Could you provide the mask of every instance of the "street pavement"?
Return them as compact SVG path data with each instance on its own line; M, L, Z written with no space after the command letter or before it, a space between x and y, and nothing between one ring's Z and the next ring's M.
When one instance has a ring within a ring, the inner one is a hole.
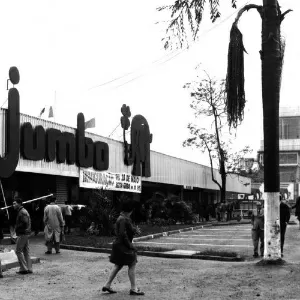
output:
M286 266L279 268L260 268L255 266L254 261L240 262L224 262L183 259L176 259L138 256L137 277L138 286L147 293L145 297L135 297L139 299L189 299L223 299L253 299L257 297L264 299L300 299L300 288L298 284L300 277L300 232L297 223L288 226L286 235L285 254ZM120 272L113 284L113 288L119 291L116 295L109 295L101 293L101 288L106 280L112 265L108 261L108 253L94 253L61 249L61 254L44 255L46 249L42 235L30 238L30 248L32 256L40 257L41 263L33 265L33 275L16 275L17 268L4 271L4 278L0 280L0 300L34 300L43 299L47 300L100 299L129 299L133 297L128 295L129 285L126 268ZM168 237L175 238L181 249L183 244L190 250L193 246L187 244L216 244L226 246L231 238L233 245L240 245L242 249L248 249L250 255L252 251L249 224L235 225L213 226L208 230L201 229L196 232L188 232ZM156 240L168 243L175 240L164 237ZM238 241L238 239L247 239L247 235L249 240ZM15 248L14 244L6 247ZM197 250L203 246L197 245ZM295 220L292 216L291 221Z

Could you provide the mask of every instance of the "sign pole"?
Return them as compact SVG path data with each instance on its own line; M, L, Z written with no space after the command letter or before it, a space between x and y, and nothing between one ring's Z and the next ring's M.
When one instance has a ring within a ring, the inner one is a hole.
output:
M39 200L53 196L53 194L51 194L44 196L40 197L30 200L23 202L23 204L29 203L35 201ZM11 205L12 206L8 206L1 208L0 209L4 210L2 209L6 209L13 206Z
M7 208L8 208L5 197L4 193L1 178L0 181L1 189L4 201L6 208L8 219L9 221L9 213Z

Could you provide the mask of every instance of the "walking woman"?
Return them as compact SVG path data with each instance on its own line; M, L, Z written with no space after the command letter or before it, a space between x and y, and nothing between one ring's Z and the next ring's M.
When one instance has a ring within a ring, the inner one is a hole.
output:
M110 258L110 262L114 264L113 268L106 283L102 289L103 292L116 293L111 287L112 282L118 273L124 265L128 265L128 274L131 286L129 294L132 295L144 295L144 292L140 291L136 286L135 275L135 271L137 260L137 251L133 245L132 241L134 234L140 234L139 229L136 229L132 224L130 217L132 213L134 206L134 202L129 200L122 203L122 210L116 222L116 238L112 246L112 252Z

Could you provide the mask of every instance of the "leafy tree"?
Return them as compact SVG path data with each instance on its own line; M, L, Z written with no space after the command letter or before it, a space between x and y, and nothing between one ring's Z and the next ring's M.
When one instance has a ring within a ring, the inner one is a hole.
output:
M188 47L190 39L195 40L199 31L200 26L203 16L206 0L175 0L174 5L167 5L159 7L157 11L162 11L167 10L171 12L171 19L167 27L166 31L166 35L163 39L165 49ZM214 23L221 15L219 8L219 0L209 0L210 18ZM227 0L231 1L232 7L236 9L236 4L237 0Z
M195 117L201 120L209 120L211 125L204 127L200 127L196 124L189 123L188 128L190 132L190 137L184 141L183 145L195 147L208 154L211 170L212 181L218 185L221 195L221 202L225 202L226 190L226 179L229 174L240 174L240 161L246 154L251 152L249 146L245 146L242 150L234 153L230 147L232 143L231 138L232 134L226 130L228 126L226 110L225 80L219 81L213 79L207 74L207 79L203 79L199 82L194 82L186 84L185 87L191 90L192 104L190 105L194 112ZM221 178L221 182L218 181L214 173L214 168L217 167Z
M280 238L278 228L273 229L279 218L279 195L280 189L279 166L279 112L280 90L283 61L284 51L284 44L280 32L281 24L285 17L291 10L282 13L278 0L262 0L262 5L247 4L239 11L230 33L230 40L228 58L228 66L226 87L227 97L227 108L229 124L235 127L243 120L243 111L245 104L244 77L243 73L244 67L243 55L245 50L243 43L243 37L238 28L238 22L243 13L251 9L257 9L262 21L261 48L260 55L262 63L262 76L263 123L264 139L264 187L266 195L265 207L266 205L265 216L266 227L265 234L265 248L264 259L270 261L281 261ZM167 33L165 43L165 48L169 48L173 41L177 41L176 46L182 47L185 40L189 37L186 29L190 29L193 38L196 38L202 18L205 0L175 0L174 4L160 8L158 10L167 9L171 10L171 20L167 28ZM220 16L218 0L209 0L211 17L213 22ZM237 1L231 0L233 8Z

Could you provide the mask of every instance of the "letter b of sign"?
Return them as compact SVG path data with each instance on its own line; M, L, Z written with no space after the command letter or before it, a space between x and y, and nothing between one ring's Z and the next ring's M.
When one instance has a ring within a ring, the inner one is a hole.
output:
M87 168L92 167L97 170L101 171L103 170L107 170L109 166L109 148L107 143L102 142L98 141L94 143L92 139L85 137L84 126L85 123L84 118L84 114L80 113L77 118L77 164L81 167Z

